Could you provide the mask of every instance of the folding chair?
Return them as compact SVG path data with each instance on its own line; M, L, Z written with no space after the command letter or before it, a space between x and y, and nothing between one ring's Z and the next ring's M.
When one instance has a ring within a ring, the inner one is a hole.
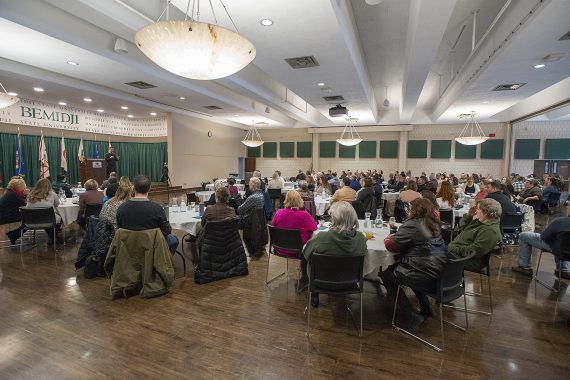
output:
M558 270L558 287L556 288L550 286L538 278L538 273L541 260L542 254L545 250L540 251L539 257L535 273L534 274L534 280L548 289L556 292L560 292L561 286L562 265L561 265L560 261L570 261L570 231L566 231L561 233L560 240L561 238L560 246L560 250L549 252L558 257L559 261Z
M297 260L301 260L303 246L300 233L300 230L292 229L278 228L268 224L270 241L269 246L269 251L266 273L265 283L266 285L285 274L288 281L288 265L289 259ZM268 279L268 275L271 258L272 255L286 259L286 271L269 280ZM299 269L299 278L297 282L297 290L300 291L299 287L300 279L302 275ZM285 251L292 254L288 255L277 252L276 250Z
M41 230L49 228L53 228L54 251L56 248L57 227L56 220L55 211L53 207L37 208L22 206L20 210L22 221L21 240L20 247L23 248L23 241L24 229L33 231L33 244L36 245L36 230Z

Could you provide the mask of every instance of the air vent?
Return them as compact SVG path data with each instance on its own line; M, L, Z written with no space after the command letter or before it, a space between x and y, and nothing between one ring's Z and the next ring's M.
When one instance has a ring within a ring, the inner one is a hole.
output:
M492 91L509 91L516 90L525 85L527 83L519 83L515 84L504 84L496 86Z
M268 126L270 125L266 122L256 122L255 124L259 126Z
M323 97L324 100L328 102L336 102L336 103L344 101L344 97L339 95L334 95L336 96L327 96Z
M303 68L316 67L320 66L315 57L313 56L304 56L306 57L288 58L284 60L294 69L299 69Z
M145 89L156 88L157 86L141 81L138 81L134 82L129 82L124 84L141 89Z
M472 114L470 113L466 113L462 114L459 114L458 117L460 119L465 119L471 117Z
M204 108L211 110L220 110L223 108L221 107L213 105L209 105L211 106L204 106Z
M565 40L570 40L570 31L565 34L559 39L560 41Z

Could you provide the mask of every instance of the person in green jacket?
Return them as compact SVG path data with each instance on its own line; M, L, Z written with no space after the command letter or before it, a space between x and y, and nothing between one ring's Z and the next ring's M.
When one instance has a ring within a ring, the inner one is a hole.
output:
M356 212L350 203L343 201L338 201L331 205L329 211L331 218L331 225L328 231L324 231L319 233L308 241L304 249L303 254L305 260L308 265L307 273L310 273L310 267L312 254L316 252L322 254L344 256L364 256L367 252L366 240L363 234L358 231L358 220ZM318 307L319 303L319 297L318 293L312 293L311 302L314 307Z
M501 205L494 199L487 198L478 202L478 204L470 209L468 213L460 220L459 227L460 234L448 245L448 251L458 257L467 257L471 252L475 252L475 256L465 263L465 269L469 271L478 271L484 266L483 257L499 244L502 238L500 227Z

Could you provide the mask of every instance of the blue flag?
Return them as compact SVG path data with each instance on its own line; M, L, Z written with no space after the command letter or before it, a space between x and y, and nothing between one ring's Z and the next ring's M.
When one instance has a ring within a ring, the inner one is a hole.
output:
M18 134L16 138L16 147L15 168L16 168L15 173L16 176L23 176L24 174L24 159L21 140L21 134L19 128L18 130Z
M94 146L94 151L93 155L95 159L99 159L100 157L99 152L98 145L96 142Z

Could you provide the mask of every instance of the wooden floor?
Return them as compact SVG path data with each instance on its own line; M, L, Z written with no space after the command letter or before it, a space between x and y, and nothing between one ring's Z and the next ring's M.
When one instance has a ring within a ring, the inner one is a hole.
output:
M160 378L215 379L243 378L259 379L337 378L341 379L422 378L570 379L570 328L564 323L570 315L570 306L565 284L560 297L530 280L509 271L517 256L511 253L492 258L495 313L493 317L470 315L467 334L445 325L446 351L439 354L394 330L390 324L393 305L383 289L368 281L365 287L364 320L364 337L359 339L348 313L343 310L343 300L321 296L321 307L312 311L312 329L309 339L305 335L305 294L297 295L294 290L295 262L291 266L291 279L287 282L283 277L266 287L264 283L267 257L249 263L250 276L201 285L194 284L191 272L185 279L178 279L171 294L154 299L110 300L109 279L86 280L73 266L78 244L69 243L57 253L45 245L22 252L15 248L0 250L0 379ZM439 322L430 318L420 329L420 334L439 342ZM554 283L552 256L547 255L540 275ZM445 317L462 324L462 314L446 309ZM347 299L358 316L358 296ZM278 260L272 261L272 272L276 273L284 267ZM478 287L478 277L469 275L469 288ZM485 308L486 300L480 299L475 306Z

